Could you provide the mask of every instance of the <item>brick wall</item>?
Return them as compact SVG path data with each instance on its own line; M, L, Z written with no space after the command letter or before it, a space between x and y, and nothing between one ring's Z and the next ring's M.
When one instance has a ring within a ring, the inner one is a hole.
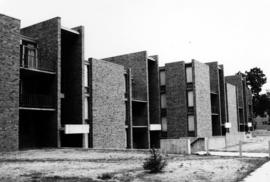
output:
M148 100L148 76L147 78L148 73L147 66L148 68L147 61L147 55L146 51L142 51L142 52L133 53L124 55L107 58L104 58L103 60L115 63L122 65L126 68L131 68L131 73L133 77L133 94L132 92L133 98L144 100Z
M18 150L18 138L19 102L19 68L20 34L20 20L15 19L4 15L0 14L0 151Z
M52 71L56 71L56 76L52 83L54 92L54 96L56 108L56 112L54 114L53 118L50 122L52 126L48 140L52 141L52 147L60 147L60 138L59 134L58 127L60 127L61 111L61 100L60 96L61 90L61 19L58 17L52 19L29 26L21 29L21 34L32 38L36 39L38 46L38 51L39 69Z
M90 63L92 72L91 76L92 84L92 91L91 95L92 99L92 130L93 148L126 148L127 144L126 139L125 120L126 114L125 102L124 98L125 92L125 88L124 67L119 65L108 62L101 60L89 59Z
M212 126L211 111L210 90L210 89L209 66L205 64L197 62L198 61L193 61L194 73L195 99L196 125L197 133L197 137L205 137L212 136Z
M186 88L185 67L185 63L183 62L176 62L172 63L169 63L165 65L166 82L166 87L167 109L167 137L170 138L176 138L188 136L187 129L187 111Z
M228 112L228 122L230 122L232 126L229 130L230 130L230 133L235 134L233 133L238 133L238 129L237 114L237 102L236 87L234 85L227 83L226 86L227 90L227 94Z

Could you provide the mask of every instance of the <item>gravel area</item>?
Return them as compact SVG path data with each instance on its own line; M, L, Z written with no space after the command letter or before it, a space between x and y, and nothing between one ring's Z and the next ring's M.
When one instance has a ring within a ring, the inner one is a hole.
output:
M184 181L236 181L241 179L266 161L265 158L240 158L209 156L200 156L192 155L188 156L174 155L167 156L168 164L163 173L155 174L150 174L142 169L142 164L145 158L149 156L148 153L137 151L116 151L94 150L70 149L48 149L44 150L30 150L4 153L0 153L0 181L73 181L106 181L99 178L108 175L107 181L166 181L170 182L175 181L179 182Z

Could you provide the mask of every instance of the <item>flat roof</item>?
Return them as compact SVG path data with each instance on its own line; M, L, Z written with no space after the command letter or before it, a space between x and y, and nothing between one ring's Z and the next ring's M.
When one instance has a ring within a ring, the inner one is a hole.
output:
M61 26L61 30L64 30L69 32L72 33L79 35L80 33L77 31L63 26Z

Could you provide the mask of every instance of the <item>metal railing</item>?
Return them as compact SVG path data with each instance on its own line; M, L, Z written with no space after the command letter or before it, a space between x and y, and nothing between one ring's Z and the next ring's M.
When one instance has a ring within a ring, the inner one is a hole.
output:
M37 94L20 94L20 106L23 107L30 107L47 108L53 108L54 106L53 97L49 95Z

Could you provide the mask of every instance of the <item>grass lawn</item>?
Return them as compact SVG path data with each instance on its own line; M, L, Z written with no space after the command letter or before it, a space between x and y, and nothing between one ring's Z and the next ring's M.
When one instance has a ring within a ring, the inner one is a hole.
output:
M178 155L168 156L168 165L162 173L156 174L150 174L143 170L142 165L145 158L149 156L149 153L130 151L126 152L122 151L108 151L94 150L72 149L46 149L42 150L30 150L4 153L0 153L0 181L60 181L80 181L84 182L99 181L132 181L136 182L145 181L165 181L169 182L194 181L238 181L268 160L264 158L240 158L208 156L182 156ZM101 177L105 180L100 179Z

